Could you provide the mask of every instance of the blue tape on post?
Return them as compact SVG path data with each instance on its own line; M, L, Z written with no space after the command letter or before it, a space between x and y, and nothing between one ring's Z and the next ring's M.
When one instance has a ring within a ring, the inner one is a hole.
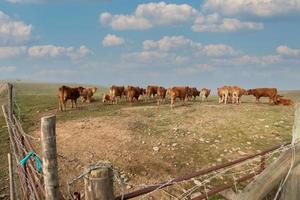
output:
M42 166L40 158L33 152L32 151L27 154L29 155L27 155L19 162L21 166L23 166L24 167L29 159L31 158L29 157L33 157L35 161L38 173L39 172L43 171L42 170Z

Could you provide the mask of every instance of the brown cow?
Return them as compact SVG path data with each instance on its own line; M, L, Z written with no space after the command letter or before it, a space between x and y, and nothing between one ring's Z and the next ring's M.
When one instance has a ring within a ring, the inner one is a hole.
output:
M183 103L183 101L187 101L188 99L188 95L190 91L190 88L188 87L174 87L169 89L168 90L169 95L170 93L171 101L171 107L172 109L175 104L176 97L177 98L179 98Z
M142 94L143 96L146 92L146 90L142 88L139 87L129 86L127 88L127 100L132 103L135 101L137 101Z
M110 88L110 95L115 98L117 104L118 98L118 96L121 100L123 94L124 95L126 96L125 91L125 87L123 86L118 86L112 85Z
M157 98L158 96L157 101L158 106L160 103L161 102L165 100L167 89L166 89L163 87L158 87L157 90Z
M146 96L145 101L151 97L154 97L157 93L158 86L150 85L148 85L146 91Z
M282 98L282 96L278 95L277 95L276 99L276 103L274 104L278 105L293 106L294 104L294 102L290 99Z
M196 97L199 96L200 96L200 91L196 90L198 89L194 87L193 88L189 88L188 94L188 98L193 98L193 100L196 100Z
M74 103L75 103L75 107L77 110L77 100L80 96L82 93L84 89L83 87L70 88L70 87L64 85L59 88L58 101L59 99L59 109L60 111L64 111L66 110L66 106L67 100L69 100L70 99L72 104L72 108L74 107L73 104Z
M92 101L92 97L94 94L95 92L96 94L97 89L96 87L93 87L89 88L84 88L81 94L82 100L82 102L86 102L90 103Z
M256 97L256 103L259 103L259 99L262 97L269 97L269 104L276 103L277 91L277 89L275 88L254 88L256 89L251 89L247 90L247 95L252 95Z
M105 94L103 94L102 102L105 103L112 103L112 104L116 103L116 97L112 96L108 94L103 93Z
M207 99L210 94L211 90L206 88L202 88L200 92L201 100L202 101L207 101Z

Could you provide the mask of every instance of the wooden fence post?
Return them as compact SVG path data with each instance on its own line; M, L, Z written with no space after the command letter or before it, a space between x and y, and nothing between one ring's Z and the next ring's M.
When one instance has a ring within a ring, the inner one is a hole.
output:
M60 199L59 187L57 158L56 141L56 118L54 114L53 116L49 116L41 118L41 137L43 169L44 180L45 188L45 199L48 200L55 200Z
M259 200L264 198L272 189L278 185L281 180L285 178L290 168L292 160L292 151L295 151L294 169L297 171L293 172L289 175L292 175L288 181L287 180L286 186L287 186L283 194L287 194L286 193L288 189L290 196L281 198L285 199L290 200L296 199L298 200L300 195L300 181L299 179L300 175L298 175L300 171L298 165L300 165L300 143L295 143L294 150L290 149L282 153L278 159L267 167L262 173L249 184L245 188L242 193L238 194L237 200ZM296 141L300 134L300 103L296 106L294 126L293 131L293 141Z
M13 117L13 85L9 83L7 84L8 90L8 118L11 123L13 120L12 121Z
M281 200L298 200L300 196L300 164L296 165L294 165L292 170L287 180L281 195ZM300 136L300 104L297 104L296 107L294 123L293 130L293 138L292 142L296 142L299 140ZM294 152L297 154L300 152Z
M10 200L15 200L15 195L14 191L15 191L14 187L13 172L13 165L11 155L12 154L8 153L8 158L9 174L9 178L10 194Z
M90 173L86 175L84 180L85 186L85 199L88 200L114 200L113 176L113 170L109 167L104 167L102 168L96 169L91 171Z

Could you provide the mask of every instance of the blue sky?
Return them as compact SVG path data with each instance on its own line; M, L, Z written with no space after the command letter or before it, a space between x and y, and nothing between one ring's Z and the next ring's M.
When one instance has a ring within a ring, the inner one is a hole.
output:
M281 89L299 89L300 75L300 0L229 0L179 1L137 1L93 0L87 1L79 0L75 1L67 0L63 1L37 0L0 0L0 79L20 79L59 82L72 82L107 85L116 84L131 84L144 86L148 84L158 84L166 86L177 85L186 85L215 88L225 84L240 85L246 88L259 87L277 87Z

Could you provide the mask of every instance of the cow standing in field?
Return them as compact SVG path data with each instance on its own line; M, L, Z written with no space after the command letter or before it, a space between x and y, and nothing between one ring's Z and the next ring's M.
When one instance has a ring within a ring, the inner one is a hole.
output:
M219 97L219 103L222 103L227 104L229 98L231 87L229 86L224 86L220 88L217 88L217 93Z
M114 85L110 87L110 97L111 95L114 99L115 97L116 104L118 101L118 96L121 100L123 94L124 95L126 96L125 91L125 87L123 86L116 86Z
M75 103L75 107L77 110L77 100L81 95L84 89L83 87L70 88L70 87L64 85L59 88L58 98L59 102L59 110L62 111L66 111L66 106L67 100L69 100L70 99L72 104L72 108L74 107L73 103Z
M142 88L139 87L129 86L127 88L127 100L131 103L135 102L133 101L138 101L139 97L145 94L146 92L146 90Z
M97 89L96 87L93 87L89 88L84 88L81 94L82 100L82 102L86 102L90 103L92 100L92 96L96 93Z
M247 94L250 95L252 95L256 97L256 103L259 103L259 99L262 97L269 97L269 104L273 104L272 103L276 104L277 93L277 89L275 88L254 88L256 89L251 89L247 90Z
M238 86L233 86L231 87L232 93L231 92L232 98L232 103L239 104L241 103L241 98L242 96L247 94L247 91L244 89Z
M194 87L193 88L189 88L189 92L188 97L193 98L193 100L196 100L196 97L199 96L200 96L200 91L196 90L198 89Z
M211 90L206 88L202 88L200 92L201 99L202 103L203 101L207 101L207 99L210 94Z
M190 89L189 87L173 87L168 90L169 95L170 93L171 101L171 108L173 108L175 104L176 99L178 98L183 102L188 100L188 96Z
M158 94L157 93L158 86L150 85L148 85L146 91L146 96L145 101L148 99L150 99L150 97L153 97Z
M167 91L168 90L163 87L158 87L157 90L157 105L158 105L163 101L165 101Z

